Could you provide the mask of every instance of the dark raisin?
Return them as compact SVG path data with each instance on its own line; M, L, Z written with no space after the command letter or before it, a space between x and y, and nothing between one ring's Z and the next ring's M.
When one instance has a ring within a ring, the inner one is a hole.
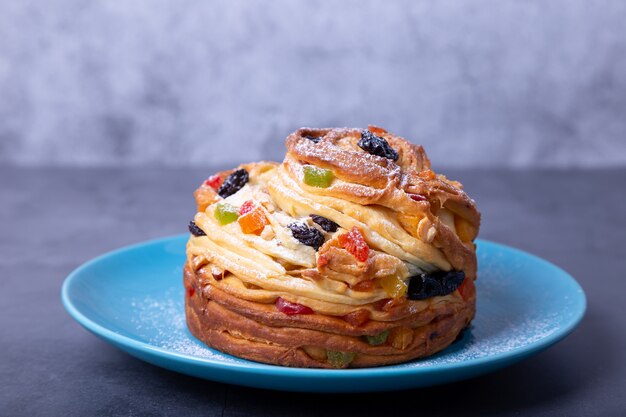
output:
M399 157L398 153L394 150L384 138L376 136L369 130L361 130L361 138L357 144L357 145L370 154L378 156L397 161Z
M249 181L249 177L248 172L244 169L238 169L228 176L218 190L218 194L222 197L225 198L236 193L238 191Z
M449 294L455 291L461 285L465 278L465 275L463 271L450 271L442 277L441 282L446 294Z
M333 232L337 231L338 227L338 224L322 216L311 214L310 216L314 222L320 226L321 228L327 232Z
M301 136L313 142L314 143L318 143L321 139L320 137L316 137L311 135L305 135L307 134Z
M440 283L437 279L425 274L423 274L416 278L416 277L411 278L411 282L409 282L409 292L408 297L412 300L421 300L432 297L435 297L442 294L443 290ZM410 290L412 283L413 285L413 291Z
M194 221L190 221L188 227L189 230L192 235L197 236L205 236L206 234L205 232L196 225Z
M453 292L460 286L465 277L464 271L436 271L429 274L422 274L414 276L410 279L407 294L407 298L414 300L420 300L436 296L441 296L449 294Z
M324 237L322 233L317 229L313 227L309 228L306 224L295 222L288 225L287 227L291 230L294 237L303 244L309 246L313 247L316 251L323 245L324 241Z

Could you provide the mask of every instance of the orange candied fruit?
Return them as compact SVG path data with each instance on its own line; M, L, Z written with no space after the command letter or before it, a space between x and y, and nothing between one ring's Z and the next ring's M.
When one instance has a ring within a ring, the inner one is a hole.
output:
M354 256L358 261L363 262L367 261L369 254L369 247L366 242L360 230L356 227L352 227L350 231L338 236L338 241L341 246Z
M255 234L259 235L263 230L265 226L269 223L261 207L260 207L250 200L248 200L240 207L240 216L237 220L243 232L247 234Z

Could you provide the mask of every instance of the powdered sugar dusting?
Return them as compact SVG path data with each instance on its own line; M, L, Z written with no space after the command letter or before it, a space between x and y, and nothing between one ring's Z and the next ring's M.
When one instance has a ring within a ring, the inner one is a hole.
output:
M535 311L531 308L520 310L519 304L515 309L506 303L507 294L511 295L511 288L504 281L490 280L489 285L479 285L479 299L477 315L470 330L466 331L463 337L442 352L429 358L399 365L396 367L429 367L435 365L457 363L506 353L526 346L547 337L559 329L559 320L557 312L548 315L543 311ZM160 294L147 296L130 300L133 312L131 322L135 327L135 333L152 345L177 353L195 357L233 363L246 361L222 353L209 348L191 335L187 328L185 319L182 288L172 287Z
M140 299L132 299L131 304L133 313L131 321L136 327L136 333L152 345L181 354L224 362L244 362L238 359L209 348L190 334L187 328L184 310L184 296L181 288L172 287L157 296L150 295Z
M550 317L536 318L528 318L522 321L483 316L477 318L471 328L461 339L439 354L411 364L407 366L428 366L462 362L510 352L536 342L555 332L558 328Z

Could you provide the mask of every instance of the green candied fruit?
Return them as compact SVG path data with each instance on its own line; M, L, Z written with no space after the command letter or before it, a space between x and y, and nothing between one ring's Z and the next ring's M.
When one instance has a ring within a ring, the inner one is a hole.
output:
M330 186L334 178L333 171L309 165L305 165L303 168L304 176L304 183L310 186L321 188L326 188Z
M338 368L344 368L353 361L356 355L352 352L344 352L327 350L326 355L327 353L327 359L331 366Z
M237 220L239 216L237 209L231 205L227 203L221 203L216 206L215 213L215 217L220 224L221 225L225 225L233 222Z
M367 342L371 345L376 346L384 344L387 340L389 334L389 330L386 330L374 336L366 336Z

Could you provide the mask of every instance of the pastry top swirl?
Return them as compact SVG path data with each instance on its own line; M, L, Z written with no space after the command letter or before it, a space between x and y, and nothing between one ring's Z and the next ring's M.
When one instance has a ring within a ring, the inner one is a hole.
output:
M460 270L472 281L476 276L476 256L473 242L479 230L480 215L473 200L462 190L461 184L433 172L423 148L374 126L368 126L369 133L383 139L397 154L396 160L370 153L359 146L364 131L357 129L324 129L302 128L289 135L286 142L287 152L283 163L262 162L240 165L249 175L249 181L235 193L224 198L210 185L203 183L194 193L199 208L193 222L207 235L190 237L187 250L189 261L196 268L205 270L207 279L224 291L247 300L271 303L280 297L328 315L345 315L361 307L380 320L391 320L394 314L408 314L424 308L433 300L412 301L393 313L375 308L377 302L391 298L382 281L391 276L406 281L413 275L422 272ZM266 223L258 233L246 233L237 221L222 225L215 217L218 206L225 204L238 209L252 201ZM354 228L359 231L370 250L366 260L357 260L341 243L341 237ZM323 244L318 250L299 241L290 227L295 223L304 225L323 237ZM331 173L327 184L320 186L306 180L306 171L312 167ZM321 216L337 224L337 231L326 231L313 222L311 215ZM236 170L217 173L222 181Z

